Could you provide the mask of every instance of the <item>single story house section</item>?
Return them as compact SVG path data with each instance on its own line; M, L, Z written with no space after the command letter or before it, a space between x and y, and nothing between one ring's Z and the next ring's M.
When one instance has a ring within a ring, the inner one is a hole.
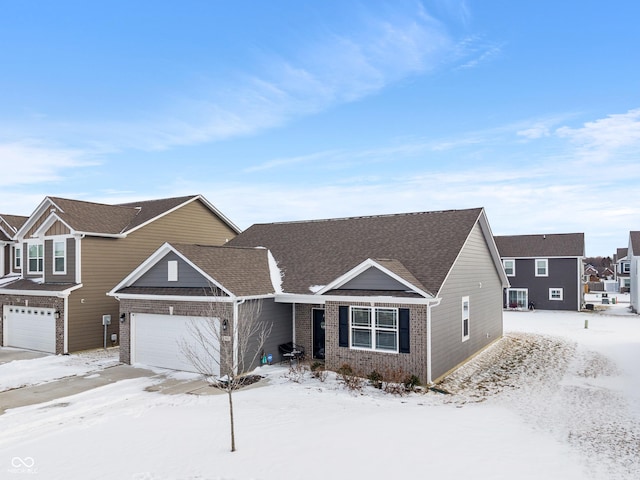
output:
M502 291L509 285L483 208L264 224L253 225L225 245L232 247L265 247L271 253L282 275L282 289L274 295L276 303L289 304L294 342L304 347L308 357L326 361L327 369L336 370L346 363L359 374L367 375L375 370L383 375L393 372L417 376L423 384L435 382L501 337L503 333L502 314Z

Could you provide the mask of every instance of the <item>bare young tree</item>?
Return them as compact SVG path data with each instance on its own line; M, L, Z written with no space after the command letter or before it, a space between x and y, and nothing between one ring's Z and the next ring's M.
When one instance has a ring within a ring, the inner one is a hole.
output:
M229 406L231 442L231 452L236 452L233 401L233 392L244 384L246 380L245 374L256 365L265 343L272 329L272 323L261 320L262 300L249 300L230 303L212 303L205 322L191 322L188 326L190 337L181 341L181 349L184 356L197 372L204 376L211 385L227 393Z

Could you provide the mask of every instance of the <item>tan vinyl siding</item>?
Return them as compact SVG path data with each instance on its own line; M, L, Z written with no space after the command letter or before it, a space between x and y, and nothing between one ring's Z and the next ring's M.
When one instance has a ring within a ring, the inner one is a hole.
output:
M237 235L199 201L195 201L139 229L124 238L85 237L81 241L82 262L81 267L81 282L83 287L71 295L69 301L69 351L75 351L99 347L103 345L102 315L109 314L113 320L107 334L110 344L110 334L118 332L118 322L119 306L116 300L105 294L110 290L165 242L175 242L220 245Z
M440 292L442 303L432 309L432 380L438 379L486 346L502 336L502 284L480 227L476 224ZM469 326L470 332L468 340L462 342L462 298L469 296L470 317Z
M31 238L31 237L46 220L49 216L50 212L46 211L39 217L24 236L24 238Z
M57 221L46 231L45 236L66 235L70 234L71 233L67 226L65 226L62 222L58 221Z

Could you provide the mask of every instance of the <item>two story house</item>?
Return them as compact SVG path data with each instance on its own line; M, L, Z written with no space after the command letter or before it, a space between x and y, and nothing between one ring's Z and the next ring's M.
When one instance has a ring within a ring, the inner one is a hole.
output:
M13 279L0 285L0 305L2 309L2 321L0 325L0 339L3 345L60 354L116 344L118 340L118 302L105 294L143 260L166 241L172 241L221 245L236 236L241 231L201 195L194 195L112 205L52 197L46 197L15 233L13 250L15 257L11 263Z
M242 319L239 309L247 302L262 299L265 305L264 320L272 322L279 341L293 341L305 350L307 358L325 360L327 368L335 370L348 363L358 374L367 375L375 370L382 374L401 371L418 377L424 384L436 381L502 336L502 291L508 284L484 209L475 209L261 224L254 225L221 247L198 248L174 244L166 244L109 293L121 301L121 357L123 361L144 362L178 368L184 363L174 348L153 348L158 345L174 345L188 334L187 322L200 321L210 313L209 302L228 304L228 315L219 320L229 337ZM267 342L264 352L278 358L274 342Z
M583 262L585 249L583 233L570 233L566 234L552 234L496 236L495 240L510 285L504 292L504 308L521 309L532 308L548 310L580 310L583 303Z

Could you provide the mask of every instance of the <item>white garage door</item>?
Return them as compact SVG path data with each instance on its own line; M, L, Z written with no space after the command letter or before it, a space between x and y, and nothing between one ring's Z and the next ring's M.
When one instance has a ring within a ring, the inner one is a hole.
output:
M54 309L16 306L9 306L5 305L3 308L3 339L4 345L14 347L45 352L51 353L55 353L56 349L56 330L55 326L56 322Z
M168 315L131 313L131 363L140 363L152 366L183 371L196 372L196 368L185 357L182 342L187 340L192 346L197 346L189 327L190 324L203 325L209 320L202 317L195 317ZM213 362L214 374L218 374L219 366ZM213 338L216 347L211 349L217 351L217 339ZM206 355L201 350L201 356Z

